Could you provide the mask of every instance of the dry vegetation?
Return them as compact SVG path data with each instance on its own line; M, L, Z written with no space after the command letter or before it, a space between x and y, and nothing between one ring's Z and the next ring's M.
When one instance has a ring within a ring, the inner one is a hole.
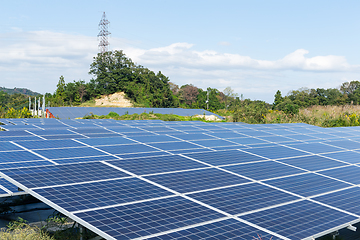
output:
M264 117L265 123L292 123L301 122L310 124L322 127L329 127L352 126L360 126L360 105L343 105L341 106L314 106L302 109L300 109L298 114L286 114L281 111L274 110L270 110Z

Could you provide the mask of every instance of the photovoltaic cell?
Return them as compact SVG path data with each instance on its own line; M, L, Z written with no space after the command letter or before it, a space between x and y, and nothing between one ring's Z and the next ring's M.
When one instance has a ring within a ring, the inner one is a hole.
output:
M262 136L258 138L264 140L265 140L265 141L277 143L286 142L294 142L294 140L290 138L286 137L278 136L266 136L262 137Z
M80 157L95 156L108 155L105 153L89 147L79 147L77 148L71 148L55 149L35 150L33 151L49 159L54 159L69 158Z
M245 164L235 165L224 167L222 167L222 168L235 173L257 180L261 180L290 175L302 173L305 173L302 170L289 166L279 163L271 161L267 161L265 162L261 162Z
M85 136L78 134L69 135L71 134L67 135L54 135L44 136L42 137L48 140L64 139L71 139L86 138Z
M278 240L279 238L272 236L267 233L238 221L234 219L228 219L222 221L208 224L180 231L167 234L152 238L149 238L149 240L174 240L197 239L209 240L222 239L256 239L260 236L264 239Z
M264 182L271 185L305 197L307 197L319 194L337 190L351 186L351 185L335 180L325 177L321 176L311 173L307 174L304 174L296 176L286 177L280 179L270 180Z
M173 142L169 143L152 143L148 145L158 148L162 150L169 151L175 150L188 149L197 148L201 148L201 146L200 146L186 142Z
M94 138L83 139L77 140L83 143L87 144L91 146L98 146L111 145L130 144L136 143L136 142L126 138L119 136L115 137L108 137L98 138L94 139Z
M248 180L217 169L204 169L202 170L197 170L182 172L150 176L146 177L148 179L181 193L185 193L220 187L233 185L248 182Z
M63 208L70 212L75 211L96 208L137 201L173 195L172 193L156 186L136 178L127 178L125 179L113 180L90 183L65 186L45 188L34 190L37 193Z
M360 163L360 153L351 151L347 151L345 152L339 152L333 153L321 154L324 156L332 158L338 160L350 163L357 164L355 163Z
M260 139L248 137L244 137L242 138L238 138L226 139L229 141L236 143L245 145L260 144L265 144L270 142L268 142Z
M149 235L188 226L207 221L218 219L224 217L222 214L186 199L179 197L172 197L170 198L155 200L150 202L138 203L129 205L79 213L75 213L76 216L81 218L90 224L108 234L116 239L130 239Z
M171 136L184 140L197 140L214 139L218 139L214 137L203 133L199 133L195 134L191 133L192 134L186 134L182 133L180 134L171 134Z
M142 144L129 144L125 145L107 146L101 146L97 147L97 148L112 154L122 154L135 153L150 152L159 151L158 149Z
M360 189L359 187L355 187L353 188L347 189L317 197L313 198L314 200L346 211L360 215Z
M0 162L3 163L18 162L22 162L34 160L44 160L44 159L30 152L26 151L14 151L12 152L0 152Z
M300 156L304 155L308 155L309 154L300 151L289 148L282 146L273 146L275 147L257 148L251 149L247 149L244 151L249 152L264 157L271 159L278 159L283 158Z
M228 150L228 151L206 152L200 153L184 154L189 157L209 164L215 165L223 165L241 163L251 162L258 161L262 161L266 160L266 159L247 153L236 150Z
M279 160L280 161L284 163L288 164L305 169L311 171L315 171L330 168L344 166L347 164L334 160L333 160L316 155L310 155L312 156L307 156L294 158Z
M241 217L241 218L257 225L275 232L290 239L296 240L299 239L303 239L338 226L347 222L350 222L357 219L356 217L338 211L306 200L294 203L246 215ZM332 221L328 220L331 217Z
M27 141L23 141L15 142L18 144L26 148L31 150L36 149L42 149L57 148L76 147L83 147L84 145L75 141L68 139L64 139L66 140L47 140Z
M257 183L253 183L244 185L220 189L197 193L187 195L197 200L231 214L231 215L235 215L283 203L293 201L300 198L294 196Z
M5 179L4 178L0 178L0 185L1 185L10 191L14 193L19 192L19 188L15 185L11 183Z
M113 160L120 159L114 156L108 155L103 155L105 156L101 156L83 157L75 158L59 159L55 159L51 161L58 163L59 164L79 163L87 162L102 161Z
M205 147L213 147L230 146L239 145L235 143L228 141L219 139L216 139L212 140L206 140L190 141L193 143L198 144Z
M14 144L13 144L9 142L4 142L0 144L0 151L8 151L17 150L21 150L23 149L19 147Z
M7 170L2 170L2 173L10 177L21 184L29 188L33 188L59 185L63 184L78 183L92 181L111 179L116 178L120 178L129 176L129 175L99 162L95 162L91 163L71 164L63 165L59 165L39 167L23 168L19 169Z
M171 142L178 141L177 139L169 136L163 135L152 135L148 136L137 136L129 137L132 139L136 141L138 141L144 143L148 143L165 142Z
M354 166L347 166L345 167L322 171L320 173L325 175L328 176L344 181L354 184L360 184L360 167Z
M0 163L0 170L7 169L18 168L29 167L38 166L42 166L55 165L51 162L46 160L36 160L31 161L24 161L20 162L6 163Z
M208 167L208 166L178 155L168 155L170 156L147 157L143 158L139 158L124 160L108 161L109 163L138 175L150 174L167 172L183 170L201 168Z
M360 149L360 142L350 141L352 140L340 140L336 141L332 141L326 142L326 144L331 145L338 147L344 148L350 150Z

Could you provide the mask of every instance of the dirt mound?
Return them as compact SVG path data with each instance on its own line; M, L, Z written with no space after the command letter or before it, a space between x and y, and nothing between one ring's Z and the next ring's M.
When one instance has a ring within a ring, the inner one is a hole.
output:
M192 116L198 118L203 118L207 121L221 121L221 119L220 119L214 115L194 115L196 116Z
M112 94L103 96L99 99L95 99L95 106L107 106L126 107L133 107L133 105L130 100L126 99L126 96L124 92L119 92Z

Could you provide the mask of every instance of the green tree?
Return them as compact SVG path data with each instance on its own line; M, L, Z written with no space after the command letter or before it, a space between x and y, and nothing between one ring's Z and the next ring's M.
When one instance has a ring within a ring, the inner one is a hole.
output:
M274 98L273 109L275 109L277 105L281 103L281 101L282 103L284 99L283 98L280 90L278 90L275 95Z

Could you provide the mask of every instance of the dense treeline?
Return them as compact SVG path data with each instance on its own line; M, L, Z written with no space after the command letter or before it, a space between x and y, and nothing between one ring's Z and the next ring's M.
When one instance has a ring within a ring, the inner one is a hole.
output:
M293 114L298 113L299 109L317 105L323 106L334 105L356 105L360 104L360 82L358 81L344 82L338 89L336 88L322 89L324 88L310 89L305 88L289 92L287 96L282 97L280 90L276 91L273 107L274 110L280 110L289 113Z
M8 109L13 108L16 110L19 110L25 107L28 107L29 103L29 96L19 93L9 94L6 92L0 91L0 108L4 109Z
M101 54L98 54L91 65L89 73L94 76L88 83L81 80L66 83L63 76L60 77L56 90L54 94L46 93L47 102L51 102L51 106L64 106L79 105L84 102L101 96L110 94L121 91L126 93L127 97L137 106L148 107L161 107L165 108L170 107L197 108L202 108L216 111L230 106L236 95L231 88L226 88L223 93L216 89L210 88L204 90L191 84L187 84L180 87L175 84L170 82L168 77L164 75L160 72L156 73L140 65L137 65L121 51L112 51ZM207 98L209 100L207 107Z
M85 101L99 97L102 95L106 95L121 91L125 93L132 101L140 106L151 107L175 107L178 105L176 99L170 90L169 79L160 72L156 73L140 65L137 65L121 51L115 51L101 54L99 53L94 59L93 63L91 64L89 73L95 77L87 83L83 81L76 81L65 83L64 77L61 76L55 93L52 95L48 93L46 96L50 101L52 106L77 105Z

